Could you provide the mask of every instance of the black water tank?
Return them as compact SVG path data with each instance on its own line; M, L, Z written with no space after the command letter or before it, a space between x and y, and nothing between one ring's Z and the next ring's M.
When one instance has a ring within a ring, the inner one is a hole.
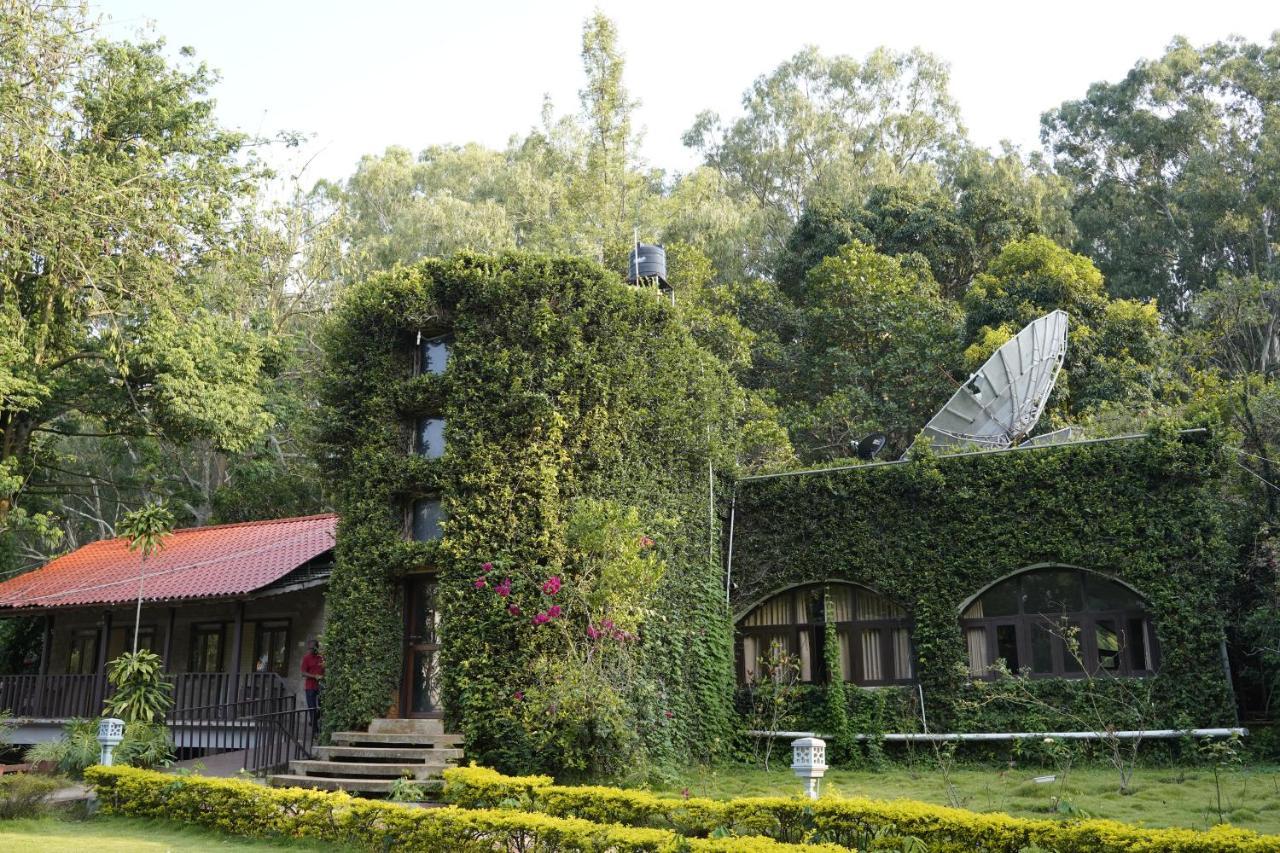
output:
M659 245L641 243L634 246L630 252L629 259L628 282L635 283L641 279L651 279L656 278L661 286L667 286L667 275L665 249Z

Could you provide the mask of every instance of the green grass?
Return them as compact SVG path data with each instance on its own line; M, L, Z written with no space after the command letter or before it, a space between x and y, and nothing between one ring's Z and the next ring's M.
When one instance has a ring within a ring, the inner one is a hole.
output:
M1032 777L1054 773L1053 769L960 766L951 775L960 806L979 812L991 811L1026 817L1049 818L1057 816L1051 809L1052 797L1061 797L1087 816L1112 819L1145 826L1205 829L1219 822L1212 770L1204 768L1156 767L1138 769L1132 784L1132 794L1119 795L1117 774L1109 768L1094 766L1072 768L1064 786L1057 783L1036 784ZM936 769L924 764L913 768L896 765L884 770L828 770L823 785L823 793L878 799L911 799L950 806L943 777ZM1265 833L1280 833L1280 766L1253 766L1224 773L1222 785L1223 812L1227 823ZM789 754L768 773L759 768L727 767L694 770L655 790L675 794L687 789L690 795L717 798L800 794L801 786L788 767Z
M342 848L329 843L305 843L287 840L262 841L222 835L175 823L114 817L101 817L80 821L47 818L0 821L0 849L12 853L52 853L57 850L78 853L165 853L181 851L250 851L254 853L299 853L324 850L330 853L342 853Z

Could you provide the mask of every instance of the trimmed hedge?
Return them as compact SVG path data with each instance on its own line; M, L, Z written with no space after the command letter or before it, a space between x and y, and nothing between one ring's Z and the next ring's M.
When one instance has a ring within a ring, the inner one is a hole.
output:
M1223 826L1207 830L1142 828L1107 820L1058 821L1017 818L998 813L986 814L905 800L889 801L826 797L813 801L799 797L754 797L723 801L703 798L677 798L615 788L556 786L546 776L506 777L490 769L474 767L445 770L445 800L459 806L484 809L519 804L522 808L565 818L586 818L597 822L666 829L694 837L724 831L769 837L791 843L812 839L851 847L869 845L874 839L915 837L931 851L1016 853L1032 846L1063 853L1195 853L1280 851L1280 837Z
M85 778L96 790L103 814L169 820L240 836L307 838L368 850L535 851L542 853L595 853L721 853L732 850L747 853L785 853L802 849L807 853L843 853L837 845L790 845L768 838L688 839L668 830L596 824L586 820L507 810L475 810L453 807L425 809L300 788L268 788L248 781L175 775L133 768L95 766L86 771Z

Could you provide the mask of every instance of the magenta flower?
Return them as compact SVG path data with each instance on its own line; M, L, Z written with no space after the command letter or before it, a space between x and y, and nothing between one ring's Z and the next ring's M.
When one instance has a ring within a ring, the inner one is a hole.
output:
M524 697L523 691L517 690L513 695L514 700L518 702L522 701Z
M562 611L560 605L554 605L548 609L547 614L548 618L552 619L560 617Z
M487 582L483 577L477 579L474 583L475 589L483 589L487 587Z
M551 617L545 612L540 612L533 617L532 622L535 625L539 625L544 624L549 621Z
M482 564L481 569L482 573L487 573L492 570L493 566L492 562L486 562Z
M590 639L594 640L598 639L601 635L599 630L593 626L589 626L587 630L587 635Z
M521 615L521 608L517 605L513 603L507 609L510 614L517 617Z
M668 719L670 719L674 717L674 713L670 710L666 710L665 712L664 710L664 716Z
M559 576L553 576L546 581L542 586L542 592L547 595L554 595L561 589L561 581Z
M498 584L494 587L494 590L499 596L504 598L510 595L512 582L510 578L504 578L503 581Z

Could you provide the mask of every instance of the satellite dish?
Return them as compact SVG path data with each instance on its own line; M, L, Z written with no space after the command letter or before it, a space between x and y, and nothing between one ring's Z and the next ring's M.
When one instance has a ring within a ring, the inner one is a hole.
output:
M887 437L886 433L876 432L868 435L854 444L855 451L857 458L864 460L871 460L883 449L887 442Z
M987 449L1006 448L1019 443L1034 429L1054 386L1065 357L1068 317L1064 311L1056 310L1033 321L998 349L956 392L923 429L935 451L970 446Z

